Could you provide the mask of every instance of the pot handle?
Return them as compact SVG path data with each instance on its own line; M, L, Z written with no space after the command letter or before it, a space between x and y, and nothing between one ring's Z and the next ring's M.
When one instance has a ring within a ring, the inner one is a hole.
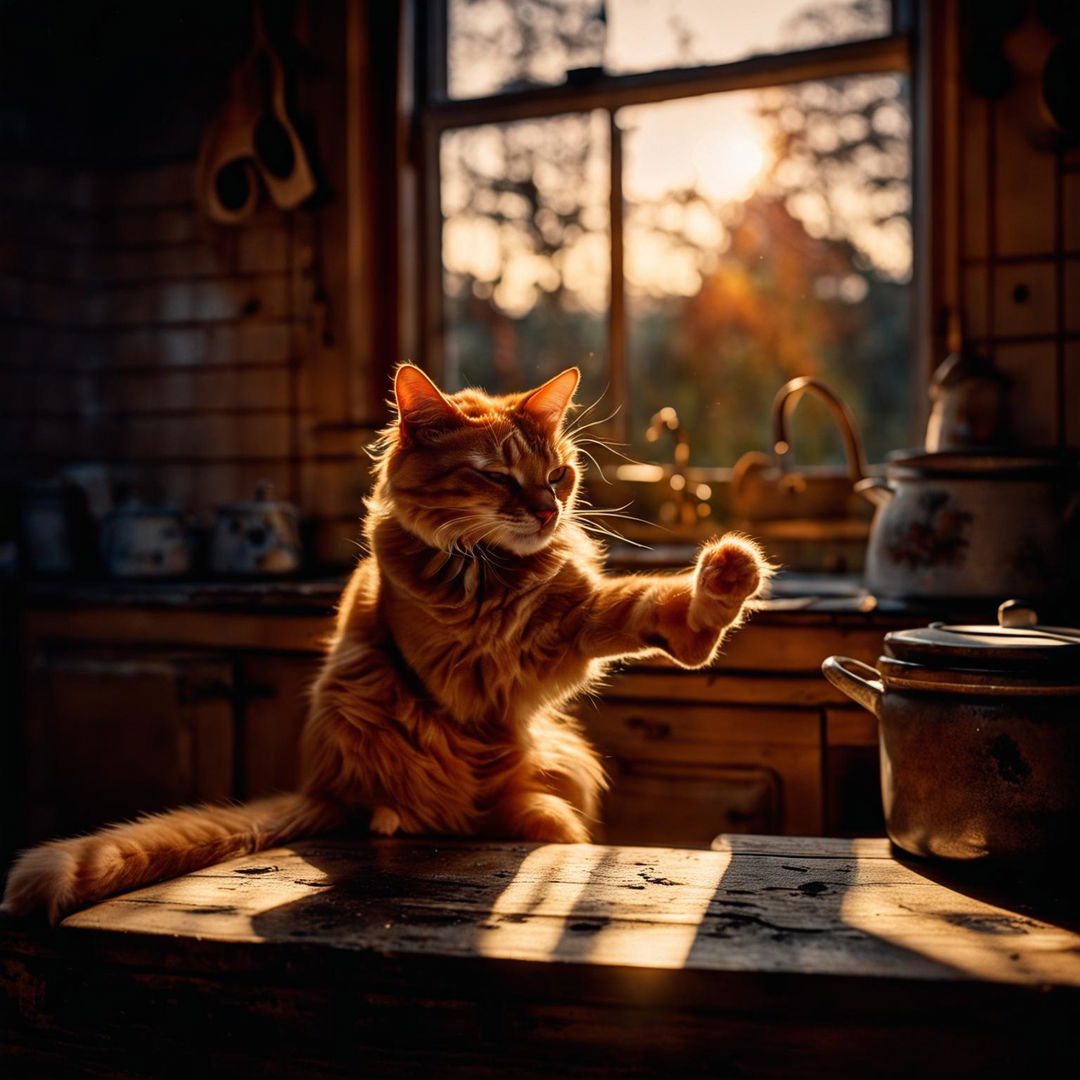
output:
M822 671L827 680L834 686L876 716L880 716L880 705L884 690L878 671L871 666L852 658L841 656L830 656L822 663ZM860 674L856 674L852 667L871 678L865 678Z

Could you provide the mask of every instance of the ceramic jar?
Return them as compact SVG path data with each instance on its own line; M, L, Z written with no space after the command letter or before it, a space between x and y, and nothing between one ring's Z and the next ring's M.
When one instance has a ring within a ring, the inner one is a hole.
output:
M183 514L177 507L146 505L133 500L116 506L106 517L102 529L100 544L102 559L106 570L111 576L125 578L166 578L183 576L192 569L194 543Z
M260 485L251 501L224 505L218 508L211 541L211 569L218 574L244 576L275 576L295 572L301 566L301 548L298 511L293 505L271 499L270 485Z

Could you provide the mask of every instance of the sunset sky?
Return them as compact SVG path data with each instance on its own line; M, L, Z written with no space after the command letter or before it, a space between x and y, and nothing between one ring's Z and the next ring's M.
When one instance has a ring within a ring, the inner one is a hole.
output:
M768 127L757 114L767 90L725 93L621 109L616 117L624 135L624 191L627 202L625 270L628 290L646 295L693 295L700 289L702 260L726 250L725 205L744 200L758 189L776 161ZM585 167L568 169L539 155L533 178L546 199L555 206L571 201L582 208L581 221L551 258L530 249L525 233L490 217L493 210L514 218L516 196L504 192L499 203L466 209L470 189L462 164L488 178L506 172L500 129L480 127L446 134L443 144L444 263L448 271L492 283L494 301L507 315L522 316L561 277L569 302L599 314L609 304L607 122L601 111L591 117L560 117L514 125L515 138L541 146L553 144L589 146ZM602 63L609 71L624 72L690 63L716 63L792 45L794 14L807 9L807 0L609 0L604 38L570 58L558 43L529 53L527 76L535 81L561 81L567 66ZM884 228L872 223L884 193L869 191L857 174L837 180L832 200L850 220L850 237L885 275L902 280L911 268L911 237L901 221ZM513 50L487 48L472 54L451 51L451 90L457 97L494 92L515 73L507 68ZM451 22L489 42L511 33L505 0L452 0ZM812 235L824 234L824 207L806 194L787 203ZM875 116L874 123L906 130L907 114L899 104L892 115ZM696 253L667 239L672 228L678 230L700 249ZM702 199L682 206L671 194L694 189ZM583 3L578 11L585 29L595 5ZM835 135L825 130L816 136L826 141Z

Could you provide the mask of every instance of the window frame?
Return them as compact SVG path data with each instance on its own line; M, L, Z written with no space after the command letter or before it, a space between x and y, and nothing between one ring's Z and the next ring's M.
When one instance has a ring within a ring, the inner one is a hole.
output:
M597 69L578 69L562 83L458 100L448 97L448 0L405 0L405 54L403 95L411 102L410 175L403 207L405 265L413 267L403 353L417 361L437 380L446 376L440 151L442 134L455 129L600 110L607 113L610 138L609 250L610 296L606 325L607 361L613 416L610 435L625 441L630 389L627 377L626 293L623 260L622 132L615 118L620 108L722 92L758 89L820 79L900 71L908 76L911 89L912 134L913 330L915 353L910 373L913 386L912 440L916 442L925 423L925 391L940 330L930 328L931 289L939 295L940 244L933 245L929 226L941 210L928 204L932 192L929 131L931 86L926 63L918 62L930 44L929 27L942 28L931 0L891 0L893 33L882 37L783 53L763 54L727 63L612 75Z

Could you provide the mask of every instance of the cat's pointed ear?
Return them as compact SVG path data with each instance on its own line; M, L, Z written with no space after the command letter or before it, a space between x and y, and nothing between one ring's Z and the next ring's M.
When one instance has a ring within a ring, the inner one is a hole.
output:
M552 433L556 432L560 426L580 380L580 372L578 368L572 367L557 375L529 394L519 405L519 409L532 417L544 428Z
M422 370L412 365L403 365L396 371L394 389L401 433L406 436L418 438L422 441L429 441L448 426L461 421L461 414Z

